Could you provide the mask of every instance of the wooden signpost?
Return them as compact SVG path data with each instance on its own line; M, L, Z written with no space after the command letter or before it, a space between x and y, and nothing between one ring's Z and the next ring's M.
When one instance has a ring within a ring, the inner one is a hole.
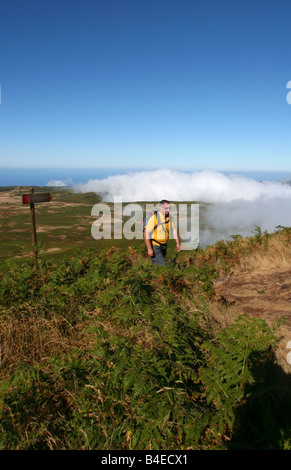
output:
M36 226L35 205L36 203L49 202L51 201L52 197L50 193L34 193L34 189L32 187L30 194L26 194L22 195L22 205L29 204L30 206L31 226L32 242L33 250L35 258L34 267L35 271L37 268L38 253L37 246L37 237Z

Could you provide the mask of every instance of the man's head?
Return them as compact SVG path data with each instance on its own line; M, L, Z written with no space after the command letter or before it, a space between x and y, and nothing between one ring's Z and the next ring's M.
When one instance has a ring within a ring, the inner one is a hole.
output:
M168 200L164 199L160 201L160 208L161 212L165 215L169 215L170 206L170 202Z

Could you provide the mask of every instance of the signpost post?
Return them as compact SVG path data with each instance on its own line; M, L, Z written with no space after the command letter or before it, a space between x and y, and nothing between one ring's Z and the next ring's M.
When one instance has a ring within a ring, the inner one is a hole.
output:
M37 268L38 253L37 246L37 239L36 224L35 207L35 203L50 202L52 198L51 193L34 193L34 189L32 187L30 194L22 194L22 201L23 205L28 204L30 205L31 227L32 243L33 251L35 259L34 264L34 270L38 269Z

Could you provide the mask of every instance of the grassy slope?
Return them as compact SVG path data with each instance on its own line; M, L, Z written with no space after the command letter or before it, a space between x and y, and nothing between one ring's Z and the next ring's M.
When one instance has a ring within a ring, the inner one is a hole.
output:
M79 246L84 247L89 246L93 246L93 241L90 231L92 222L91 211L93 205L99 201L99 197L93 194L78 195L69 191L52 188L35 188L35 192L51 192L53 198L50 203L36 204L36 220L38 244L50 255L59 257L65 252L70 253ZM31 253L31 225L28 205L22 205L21 195L29 192L29 188L12 188L8 191L4 191L0 192L1 212L0 239L1 243L0 256L0 263L3 264L8 259L15 257L23 258Z
M215 288L218 279L240 275L249 266L260 275L260 265L264 271L271 269L283 258L288 266L290 255L290 230L283 229L274 234L261 234L259 230L249 239L235 238L231 243L220 242L206 249L177 255L170 249L168 266L157 268L149 264L142 244L137 248L113 248L98 252L94 249L67 257L61 261L41 255L38 272L33 272L30 259L19 266L11 264L0 276L1 389L0 446L4 449L210 449L230 448L275 449L290 448L290 411L289 372L278 363L278 329L270 317L265 318L241 315L240 305L230 304L221 292L217 295Z
M91 233L91 227L96 218L90 214L95 203L100 202L100 198L95 193L77 194L67 189L40 187L34 187L35 192L50 192L53 197L51 203L36 204L36 218L37 240L45 258L60 260L65 255L75 254L76 249L86 249L91 247L98 251L110 246L126 248L130 245L134 247L140 246L140 240L113 240L94 240ZM28 194L30 189L26 187L0 188L0 269L5 269L6 261L12 258L21 263L23 258L31 256L31 227L29 205L22 205L22 194ZM202 216L204 208L201 204L200 210ZM145 202L139 202L144 208ZM113 212L113 204L109 204L109 205Z

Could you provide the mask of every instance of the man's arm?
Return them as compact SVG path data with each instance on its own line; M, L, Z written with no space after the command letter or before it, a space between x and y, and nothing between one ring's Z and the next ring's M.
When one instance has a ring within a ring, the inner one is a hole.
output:
M148 255L148 256L152 257L154 254L151 242L151 235L154 229L155 225L155 217L153 214L149 219L146 225L144 232L144 239L146 244Z
M177 251L180 252L181 250L181 248L179 238L178 232L175 226L173 229L173 235L176 241L176 243Z
M154 253L153 254L153 249L151 244L150 235L146 228L144 231L144 239L146 244L148 255L148 256L152 257Z

